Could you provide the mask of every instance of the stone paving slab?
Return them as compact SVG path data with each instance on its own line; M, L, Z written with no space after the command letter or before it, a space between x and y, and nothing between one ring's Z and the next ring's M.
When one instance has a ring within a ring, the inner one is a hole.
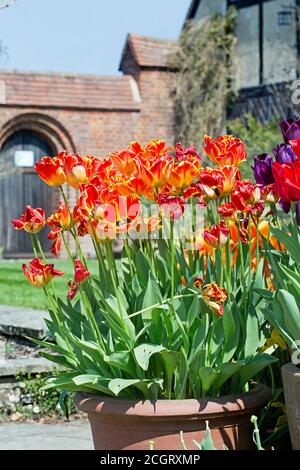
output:
M25 374L34 373L32 374L45 373L51 371L55 365L50 361L41 357L27 357L29 358L9 359L0 359L0 378L7 377L15 376L21 373Z
M47 328L44 319L49 317L48 312L41 310L35 310L27 308L0 305L0 334L22 337L27 337L42 338L47 331Z
M85 421L55 424L16 423L0 424L0 450L93 450L93 443L89 423Z

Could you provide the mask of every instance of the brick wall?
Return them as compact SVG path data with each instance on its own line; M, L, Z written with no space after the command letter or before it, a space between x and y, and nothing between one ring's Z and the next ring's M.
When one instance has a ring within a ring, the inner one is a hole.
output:
M169 144L173 144L173 112L170 94L171 73L166 65L165 53L170 51L170 42L159 41L130 34L125 46L120 67L124 76L110 77L80 76L59 74L17 73L0 72L0 82L5 83L6 94L5 99L0 102L0 147L11 134L22 129L31 130L44 136L57 152L64 150L81 154L92 154L102 157L115 150L127 147L132 140L144 142L157 138L166 139ZM93 252L91 245L84 240L84 250L89 253ZM59 195L54 192L53 199L53 210L57 205ZM76 199L76 193L72 190L68 193L73 203Z

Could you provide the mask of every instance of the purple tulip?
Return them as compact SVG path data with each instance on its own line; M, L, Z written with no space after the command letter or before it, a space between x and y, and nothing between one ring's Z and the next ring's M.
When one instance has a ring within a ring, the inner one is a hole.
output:
M287 120L283 120L280 124L281 131L284 139L285 143L288 143L293 140L300 139L300 115L296 120L290 119Z
M296 205L296 217L297 223L300 227L300 203L299 201Z
M282 164L287 163L293 163L297 159L295 154L292 148L289 144L280 144L273 149L273 153L277 161Z
M262 154L257 156L254 159L254 167L251 168L253 169L256 182L256 183L261 185L264 187L275 182L274 181L272 170L273 160L272 156L271 156L267 154Z
M286 214L289 213L289 212L291 208L291 204L287 202L286 202L281 199L279 202L280 207L281 207Z

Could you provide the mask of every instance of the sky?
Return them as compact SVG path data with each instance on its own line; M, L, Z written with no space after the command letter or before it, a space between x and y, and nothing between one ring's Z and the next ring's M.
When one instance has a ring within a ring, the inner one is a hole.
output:
M0 39L7 50L7 54L0 56L0 68L48 72L67 72L89 74L112 75L118 74L118 68L121 55L127 33L131 32L161 38L176 39L179 34L191 0L18 0L8 8L0 10Z

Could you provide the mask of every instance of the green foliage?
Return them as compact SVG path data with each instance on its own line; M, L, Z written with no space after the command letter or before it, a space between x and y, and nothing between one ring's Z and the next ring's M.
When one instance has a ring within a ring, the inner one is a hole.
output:
M111 258L108 266L113 282L106 282L105 276L92 278L92 290L88 283L81 286L81 300L74 305L69 302L57 301L49 291L51 321L47 321L48 328L56 343L34 341L52 351L41 355L63 366L66 371L58 371L43 389L67 389L74 391L98 392L107 395L135 399L176 399L214 397L231 393L241 393L261 370L276 360L273 356L259 352L265 341L262 325L264 320L260 310L267 302L254 293L255 289L262 287L263 280L259 270L255 277L237 261L230 271L230 296L222 318L217 316L203 300L201 293L194 286L195 275L206 276L221 285L224 274L221 258L217 256L215 263L205 266L204 258L196 251L188 264L182 252L173 240L160 239L156 245L148 240L129 244L123 252L120 265ZM250 281L243 291L241 284L241 275L246 276ZM249 267L250 250L245 246L244 261ZM185 273L186 285L182 284L182 273Z
M253 172L251 168L253 165L254 157L257 155L270 152L282 139L279 129L278 123L280 119L276 117L268 123L262 124L253 116L249 113L242 118L232 120L227 123L229 132L245 141L248 156L247 161L241 165L242 177L253 180Z
M236 9L231 7L225 15L215 15L200 22L196 21L189 22L180 36L178 49L175 55L170 58L170 64L177 72L174 76L173 97L175 108L175 124L176 136L185 144L198 146L202 139L204 134L219 135L225 127L227 105L233 96L233 89L231 77L236 39L234 31L236 18Z
M279 330L289 346L300 354L300 314L300 256L299 252L300 234L300 229L295 223L280 229L273 226L272 233L285 249L279 253L270 250L269 258L273 274L276 291L272 300L272 307L265 310L264 313L275 329Z
M44 374L38 374L33 376L30 374L27 375L19 374L16 379L21 390L20 402L16 403L14 411L21 413L26 417L32 419L47 417L62 417L62 415L68 417L74 410L72 403L73 399L71 395L65 392L61 394L56 389L45 391L42 388L48 375Z

